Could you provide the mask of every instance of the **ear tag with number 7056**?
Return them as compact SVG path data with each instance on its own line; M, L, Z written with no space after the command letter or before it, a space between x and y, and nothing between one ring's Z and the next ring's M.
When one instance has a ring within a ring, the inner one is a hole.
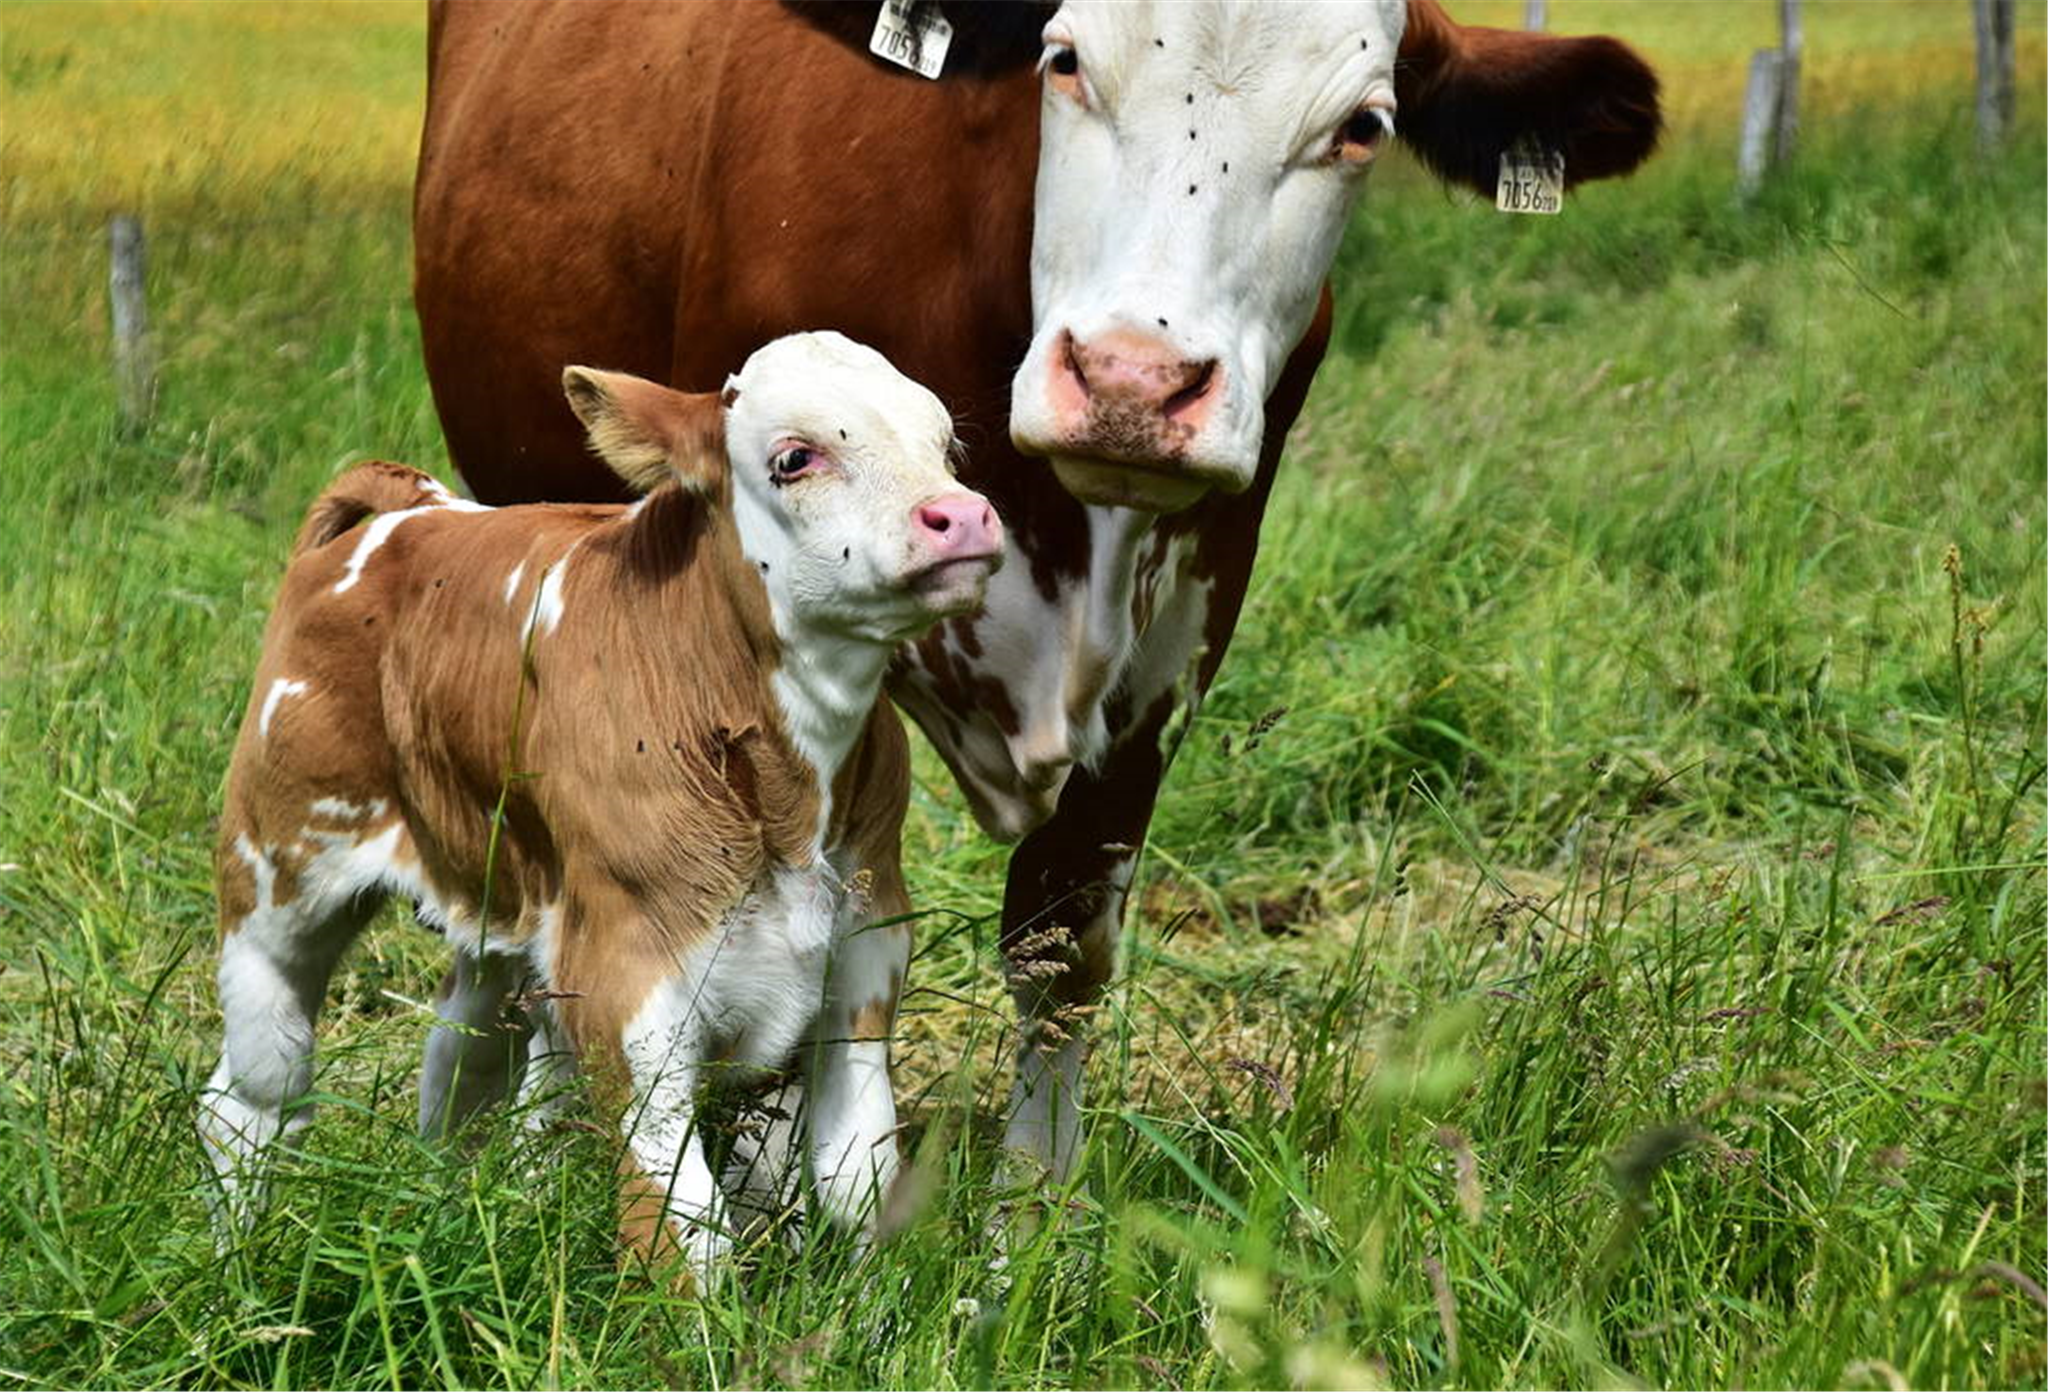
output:
M1496 196L1496 208L1504 213L1557 214L1561 212L1564 189L1564 158L1561 151L1546 149L1525 138L1514 143L1501 155Z
M883 0L870 41L870 51L884 60L934 80L940 75L953 31L934 0Z

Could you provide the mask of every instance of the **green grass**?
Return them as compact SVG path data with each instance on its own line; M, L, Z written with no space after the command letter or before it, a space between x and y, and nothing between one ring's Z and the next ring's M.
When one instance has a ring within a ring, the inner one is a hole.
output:
M1236 646L1162 799L1104 1024L1083 1182L1050 1203L997 1191L988 1129L1005 1086L992 936L1003 862L927 755L906 835L925 924L903 1022L898 1079L929 1204L863 1266L840 1244L762 1245L730 1288L683 1303L618 1270L608 1141L578 1130L529 1143L508 1123L459 1156L413 1140L411 1086L439 961L434 942L388 914L343 969L323 1031L322 1116L245 1246L216 1258L201 1205L193 1091L213 1062L211 816L282 553L303 505L340 464L370 454L443 466L407 299L405 151L416 123L418 14L402 8L10 6L0 13L9 217L0 259L0 952L0 1381L42 1385L2014 1386L2044 1381L2043 568L2043 212L2039 8L2024 11L2023 132L2005 155L1980 160L1967 122L1963 7L1814 6L1816 90L1803 157L1747 212L1729 202L1731 70L1768 34L1768 9L1559 4L1558 27L1642 27L1682 113L1662 157L1636 181L1574 194L1562 219L1505 218L1384 169L1343 254L1339 344L1295 439ZM122 201L145 209L164 393L152 429L120 439L105 360L103 213ZM97 132L67 164L52 130Z

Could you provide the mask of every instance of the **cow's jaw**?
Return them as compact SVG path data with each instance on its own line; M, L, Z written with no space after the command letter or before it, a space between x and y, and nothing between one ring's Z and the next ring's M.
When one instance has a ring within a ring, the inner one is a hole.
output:
M1067 2L1046 26L1048 64L1070 52L1075 72L1049 66L1043 95L1032 257L1034 336L1012 384L1011 435L1021 452L1048 458L1062 484L1082 502L1166 512L1186 507L1211 490L1240 493L1253 482L1262 445L1265 396L1308 325L1371 153L1341 149L1344 122L1365 109L1393 117L1393 66L1406 14L1403 0L1283 5Z

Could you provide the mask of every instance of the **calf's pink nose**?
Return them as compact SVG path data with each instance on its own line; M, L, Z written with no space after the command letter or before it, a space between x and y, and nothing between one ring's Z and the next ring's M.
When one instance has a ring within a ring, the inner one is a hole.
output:
M962 491L923 503L913 509L914 528L920 539L934 554L943 559L962 559L998 555L1002 546L1002 526L989 503L978 494Z

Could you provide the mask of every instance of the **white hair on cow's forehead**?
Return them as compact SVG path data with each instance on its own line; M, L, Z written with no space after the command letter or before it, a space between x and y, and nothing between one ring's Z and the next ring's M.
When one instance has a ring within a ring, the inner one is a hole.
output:
M928 446L943 451L952 438L952 418L933 392L901 373L879 351L830 330L785 335L756 350L726 385L736 394L729 409L736 420L759 430L816 432L822 445L832 446L837 432L857 427L869 435L878 430L899 444Z

